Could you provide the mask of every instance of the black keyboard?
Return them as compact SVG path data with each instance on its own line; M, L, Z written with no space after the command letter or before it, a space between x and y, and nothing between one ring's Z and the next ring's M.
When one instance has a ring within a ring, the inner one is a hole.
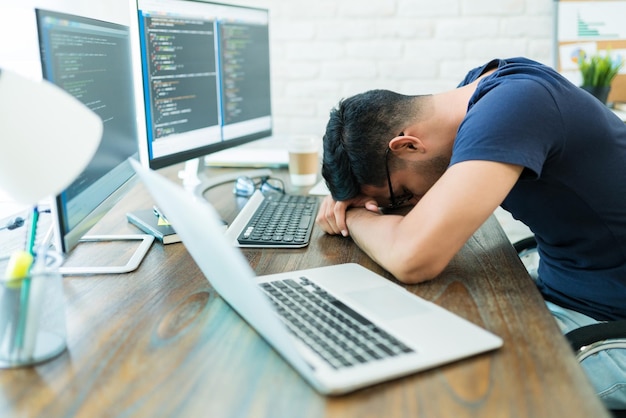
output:
M268 194L237 238L240 244L264 246L292 246L303 247L308 245L319 205L319 199L314 196L279 194Z
M317 353L335 369L341 368L413 352L414 350L374 324L305 277L269 282L259 284L277 310L279 316L293 334Z

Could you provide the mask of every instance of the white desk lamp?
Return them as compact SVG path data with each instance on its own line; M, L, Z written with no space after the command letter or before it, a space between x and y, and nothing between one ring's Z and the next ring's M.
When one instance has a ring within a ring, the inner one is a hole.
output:
M100 142L103 127L101 119L78 100L60 88L46 81L33 81L6 70L0 69L0 187L12 198L21 203L34 205L42 199L59 193L75 180L91 160Z
M0 188L16 201L34 206L30 234L25 251L14 253L7 268L1 290L2 298L0 306L0 339L2 352L0 367L5 368L32 364L47 360L61 353L66 347L64 332L59 329L52 332L46 327L52 324L64 324L64 315L58 300L47 293L53 286L52 276L44 275L45 280L32 281L30 275L36 270L29 258L35 256L34 244L38 217L37 204L41 199L59 194L75 180L91 160L99 145L103 128L101 119L75 98L56 86L45 81L32 81L6 70L0 70ZM53 317L47 326L39 320L43 317ZM47 260L45 255L39 255L39 259ZM4 332L7 326L11 332ZM25 279L18 282L13 279Z

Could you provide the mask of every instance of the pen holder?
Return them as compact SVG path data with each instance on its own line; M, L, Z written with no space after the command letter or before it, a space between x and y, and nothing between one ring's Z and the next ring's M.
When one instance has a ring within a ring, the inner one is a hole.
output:
M49 360L63 352L66 347L65 309L62 279L59 269L62 259L57 253L49 252L33 268L29 276L21 279L6 281L2 279L0 286L0 368L10 368L31 365Z

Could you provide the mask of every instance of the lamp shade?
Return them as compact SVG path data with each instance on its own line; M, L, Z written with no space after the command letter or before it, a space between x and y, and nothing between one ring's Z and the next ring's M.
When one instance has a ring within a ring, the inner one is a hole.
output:
M0 69L0 188L21 204L34 204L46 197L60 193L77 178L91 160L100 142L103 128L101 118L72 96L50 82L30 80L10 71Z

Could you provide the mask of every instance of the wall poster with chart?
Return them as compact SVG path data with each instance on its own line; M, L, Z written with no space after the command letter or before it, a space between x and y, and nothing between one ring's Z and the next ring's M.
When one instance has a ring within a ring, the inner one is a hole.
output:
M622 60L626 60L626 0L611 0L593 1L571 0L557 0L555 10L555 58L557 70L577 85L581 85L581 76L578 69L577 58L581 50L588 54L599 52L609 52L615 58L621 56ZM613 81L608 100L610 102L626 102L626 64Z

